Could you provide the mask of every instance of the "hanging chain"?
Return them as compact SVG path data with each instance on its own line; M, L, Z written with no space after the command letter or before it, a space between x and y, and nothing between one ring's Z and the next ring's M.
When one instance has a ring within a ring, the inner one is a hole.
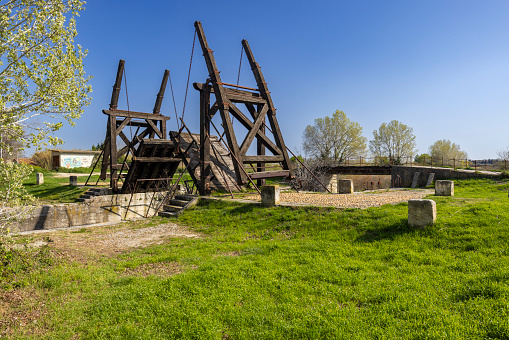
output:
M174 108L176 119L177 126L180 131L180 126L178 118L177 110L176 106L174 93L172 83L171 77L171 73L170 71L169 76L170 86L172 97Z
M236 84L238 87L240 78L241 70L242 60L244 47L242 44L241 50L239 66L238 73L237 84Z
M188 74L184 101L182 115L181 117L183 120L185 111L186 105L187 97L189 85L191 69L192 65L194 50L195 45L195 41L197 33L196 28L195 30L193 40L191 55L190 61Z
M125 90L126 94L127 108L129 123L131 139L131 141L133 140L132 129L130 113L129 101L128 94L127 82L126 75L125 66L123 70L124 76L124 82ZM129 144L128 147L130 147Z

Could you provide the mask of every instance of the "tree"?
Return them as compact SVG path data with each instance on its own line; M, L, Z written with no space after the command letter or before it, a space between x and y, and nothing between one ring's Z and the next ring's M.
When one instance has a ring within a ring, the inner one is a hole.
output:
M331 117L319 118L314 120L314 125L308 125L304 131L303 140L303 147L305 154L315 159L326 160L332 160L337 162L341 162L349 158L361 156L365 153L366 145L366 138L362 136L362 128L359 123L350 120L343 111L336 110Z
M416 152L415 147L416 146L415 139L412 128L396 120L394 120L389 123L382 123L378 130L373 130L373 139L369 143L369 148L374 155L378 157L387 157L388 159L396 164L400 164L403 158L412 158L415 152Z
M498 156L500 160L507 161L509 161L509 147L505 147L507 148L497 151L497 156Z
M459 145L451 142L450 140L443 139L437 141L429 147L429 153L434 160L434 162L439 159L443 159L447 164L450 160L454 159L458 160L467 158L467 153L461 150Z
M87 53L78 45L74 46L74 39L77 34L75 18L85 2L78 0L9 0L0 5L0 134L4 145L6 140L20 140L26 145L41 147L49 143L55 145L63 142L51 134L62 127L62 121L66 121L73 126L83 112L83 108L90 103L88 94L91 90L83 69L83 59ZM44 116L44 123L35 122L34 117L39 119Z
M84 2L79 0L2 0L0 6L0 147L5 150L17 140L24 146L32 145L39 149L48 143L55 145L63 142L52 134L67 122L73 126L90 100L88 94L91 90L83 69L83 59L87 53L78 45L74 46L74 39L77 34L75 18L82 9ZM0 231L5 230L6 226L26 213L33 199L23 188L22 183L29 175L32 169L22 164L0 161Z

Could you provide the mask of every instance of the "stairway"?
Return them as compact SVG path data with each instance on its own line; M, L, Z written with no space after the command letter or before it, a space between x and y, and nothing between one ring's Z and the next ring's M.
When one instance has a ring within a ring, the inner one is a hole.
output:
M164 204L161 211L157 214L160 216L167 217L176 217L182 213L185 209L190 207L194 205L198 202L199 197L198 196L182 194L178 194L174 198L170 200L169 204Z
M85 202L89 199L95 196L107 195L111 195L113 191L109 188L104 187L102 188L91 188L89 189L80 196L77 200L79 202Z

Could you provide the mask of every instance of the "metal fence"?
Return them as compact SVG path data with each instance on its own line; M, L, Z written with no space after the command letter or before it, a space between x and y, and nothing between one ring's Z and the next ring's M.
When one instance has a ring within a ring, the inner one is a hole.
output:
M509 163L507 160L490 159L481 160L459 159L450 159L442 157L430 157L420 156L417 162L414 157L406 157L397 159L385 157L363 157L349 158L340 162L331 161L323 162L329 166L391 166L395 165L408 166L442 167L456 169L463 169L479 171L502 171L508 169Z

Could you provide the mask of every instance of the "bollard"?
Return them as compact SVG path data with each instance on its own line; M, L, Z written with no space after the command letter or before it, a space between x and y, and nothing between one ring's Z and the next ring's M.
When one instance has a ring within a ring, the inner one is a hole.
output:
M268 206L266 207L274 206L279 204L280 196L280 189L278 185L267 185L261 187L261 201L263 206Z
M44 183L44 178L43 173L36 173L36 184L39 185L40 185Z
M412 199L408 201L408 222L409 226L414 227L424 227L429 225L433 225L436 219L436 202L432 200L420 199Z
M72 186L76 186L78 185L77 176L71 176L69 177L70 181L70 185Z
M337 192L340 194L350 194L354 192L354 190L353 181L350 179L339 179L337 182Z
M445 180L437 180L435 183L435 195L438 196L454 196L454 183L453 181Z

